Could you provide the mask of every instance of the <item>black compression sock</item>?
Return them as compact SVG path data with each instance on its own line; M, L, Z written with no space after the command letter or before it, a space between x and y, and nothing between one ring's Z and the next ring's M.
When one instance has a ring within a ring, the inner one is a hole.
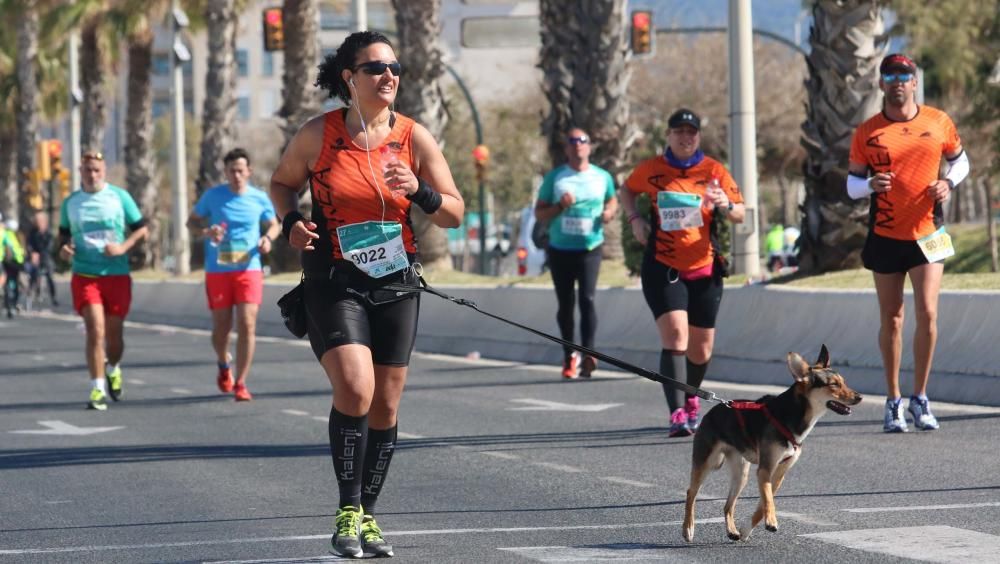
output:
M665 349L662 349L660 359L660 374L666 377L683 382L687 382L686 369L686 358L684 352ZM684 396L682 392L674 386L662 383L662 385L670 412L672 413L682 405Z
M687 383L693 387L700 388L705 377L710 360L705 362L704 364L696 364L690 361L690 359L686 359ZM695 397L691 394L686 394L685 397L688 398Z
M361 504L366 515L374 515L375 507L378 496L385 482L390 462L393 456L397 440L398 425L386 430L369 429L368 434L364 471L361 494Z
M368 435L367 416L354 417L343 414L331 407L328 426L332 457L340 495L339 508L347 505L360 506L363 463Z

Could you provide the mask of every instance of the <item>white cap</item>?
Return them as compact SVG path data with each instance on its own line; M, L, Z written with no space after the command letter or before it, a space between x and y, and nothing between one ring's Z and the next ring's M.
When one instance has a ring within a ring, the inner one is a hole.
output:
M17 231L19 226L18 222L16 219L12 218L7 220L6 219L5 225L9 230L13 231Z

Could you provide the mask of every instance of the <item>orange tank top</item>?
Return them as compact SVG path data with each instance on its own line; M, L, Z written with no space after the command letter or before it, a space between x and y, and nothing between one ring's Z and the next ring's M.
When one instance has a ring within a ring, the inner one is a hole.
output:
M320 237L314 244L316 250L303 254L303 265L308 269L324 268L343 257L337 233L337 227L369 221L397 222L401 224L404 247L407 253L416 253L417 248L409 213L411 202L402 195L393 195L384 181L383 167L389 158L395 158L408 167L413 168L412 142L413 120L394 112L391 118L391 132L383 142L367 151L353 142L345 124L346 109L339 109L326 113L322 149L309 179L312 201L312 221L317 224Z

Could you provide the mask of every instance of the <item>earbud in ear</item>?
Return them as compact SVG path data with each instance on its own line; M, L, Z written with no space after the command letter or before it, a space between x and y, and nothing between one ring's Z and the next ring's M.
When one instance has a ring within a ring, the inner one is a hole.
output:
M350 86L355 87L354 80L353 82L353 77L349 79L349 82Z

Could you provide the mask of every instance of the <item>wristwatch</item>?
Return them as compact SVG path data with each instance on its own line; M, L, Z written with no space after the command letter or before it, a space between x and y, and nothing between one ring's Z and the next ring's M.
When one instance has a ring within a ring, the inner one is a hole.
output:
M727 207L727 211L730 212L734 209L734 203L731 201L729 201Z
M955 184L951 179L947 178L944 178L945 182L949 185L950 190L954 190L955 188Z

